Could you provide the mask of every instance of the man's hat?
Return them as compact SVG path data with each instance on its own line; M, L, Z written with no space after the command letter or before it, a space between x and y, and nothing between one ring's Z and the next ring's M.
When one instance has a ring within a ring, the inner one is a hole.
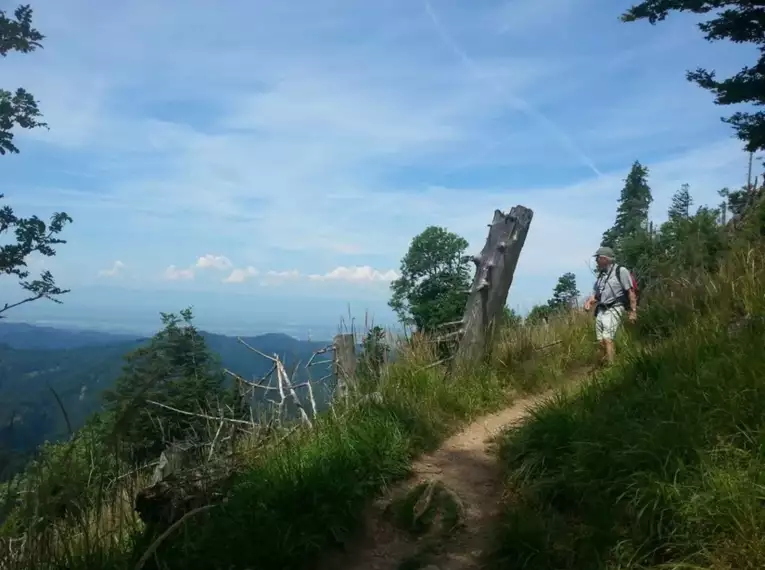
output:
M613 260L615 256L613 249L609 247L601 247L595 252L594 257L604 257Z

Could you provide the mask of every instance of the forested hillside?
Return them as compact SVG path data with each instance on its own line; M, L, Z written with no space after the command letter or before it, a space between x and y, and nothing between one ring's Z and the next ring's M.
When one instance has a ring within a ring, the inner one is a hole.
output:
M7 344L0 343L0 446L17 458L12 465L4 465L4 476L12 473L34 449L45 441L58 441L83 426L88 416L102 409L103 392L112 387L123 371L126 356L147 343L148 339L124 340L122 336L92 332L72 331L27 325L0 323L0 336ZM233 337L203 332L201 336L222 367L227 368L248 379L259 379L270 370L271 362L248 349ZM284 334L267 334L242 339L249 345L268 355L278 354L289 368L308 361L314 352L328 343L301 341ZM298 368L296 378L305 378L305 368ZM223 382L227 387L232 382L229 377ZM324 374L327 367L315 371Z

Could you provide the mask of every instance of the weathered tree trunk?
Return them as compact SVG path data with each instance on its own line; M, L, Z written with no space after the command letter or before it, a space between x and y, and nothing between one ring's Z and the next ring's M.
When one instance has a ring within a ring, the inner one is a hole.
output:
M356 367L357 363L354 334L337 334L333 341L334 349L333 366L333 370L336 380L336 397L346 400L350 390L355 388Z
M520 205L512 208L508 215L496 209L485 245L480 255L473 258L476 268L476 272L465 309L462 324L463 335L457 353L457 361L462 362L483 358L491 345L494 326L502 314L513 279L515 269L533 217L533 211Z

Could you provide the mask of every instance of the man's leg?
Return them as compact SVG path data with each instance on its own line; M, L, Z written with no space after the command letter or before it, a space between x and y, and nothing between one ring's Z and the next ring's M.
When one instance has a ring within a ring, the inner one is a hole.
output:
M609 364L613 364L615 360L615 345L614 340L622 320L623 312L618 308L611 308L603 313L603 325L602 342L605 361Z
M607 364L613 364L615 359L615 347L613 339L604 339L603 343L604 347L604 357Z
M608 336L607 334L608 316L606 311L600 311L596 316L595 329L596 327L596 338L599 343L600 349L600 356L601 364L605 364L608 360L609 349L608 348Z

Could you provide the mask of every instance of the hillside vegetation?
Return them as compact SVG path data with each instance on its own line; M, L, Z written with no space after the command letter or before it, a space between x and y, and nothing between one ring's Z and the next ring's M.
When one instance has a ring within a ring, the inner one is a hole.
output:
M577 395L558 397L536 409L530 421L502 435L498 448L507 486L487 565L494 568L597 570L762 568L765 564L765 516L762 511L764 419L765 206L756 182L736 191L720 190L722 204L692 208L691 188L680 187L662 224L648 219L652 196L648 167L635 160L621 190L612 227L605 228L601 245L614 248L618 261L634 272L640 285L641 307L618 339L616 364L593 373L597 355L591 316L577 307L580 294L573 273L562 274L548 302L535 307L525 319L506 309L484 359L470 364L452 360L457 333L445 335L443 328L463 315L471 271L466 239L433 225L414 237L392 288L391 307L416 334L390 340L379 327L364 332L352 393L337 398L330 381L326 410L300 405L313 393L289 400L283 392L298 375L276 360L263 362L280 376L278 387L254 384L244 371L226 372L217 358L216 338L196 330L190 310L163 314L161 331L122 354L121 370L99 400L99 409L64 441L43 444L32 462L3 485L0 500L0 563L3 569L62 570L300 569L315 566L330 549L341 547L363 530L365 508L393 483L408 476L413 457L433 448L471 418L507 405L521 394L537 393L583 377L589 381ZM0 210L0 232L16 236L0 249L0 271L17 279L23 297L0 308L0 315L24 302L55 301L65 294L47 270L33 280L25 264L30 255L53 256L70 216L56 212L47 225L35 216L21 219L8 206ZM624 17L658 22L674 9L704 14L722 6L730 8L700 27L712 40L724 38L762 45L763 10L747 2L645 0ZM42 127L41 114L32 95L21 89L13 93L0 90L0 154L16 151L12 129ZM757 66L720 83L703 69L689 75L723 104L746 102L763 105L762 58ZM32 9L21 5L11 17L0 10L0 54L34 52L44 38L32 25ZM3 383L18 393L31 383L30 394L42 394L41 372L66 369L76 347L61 361L39 354L43 368L31 368L8 349ZM763 148L763 115L758 112L733 114L728 120L751 152ZM68 369L66 398L81 392L86 373ZM93 349L111 373L113 346ZM63 420L70 425L65 402L52 390ZM277 391L281 399L255 395L256 390Z

